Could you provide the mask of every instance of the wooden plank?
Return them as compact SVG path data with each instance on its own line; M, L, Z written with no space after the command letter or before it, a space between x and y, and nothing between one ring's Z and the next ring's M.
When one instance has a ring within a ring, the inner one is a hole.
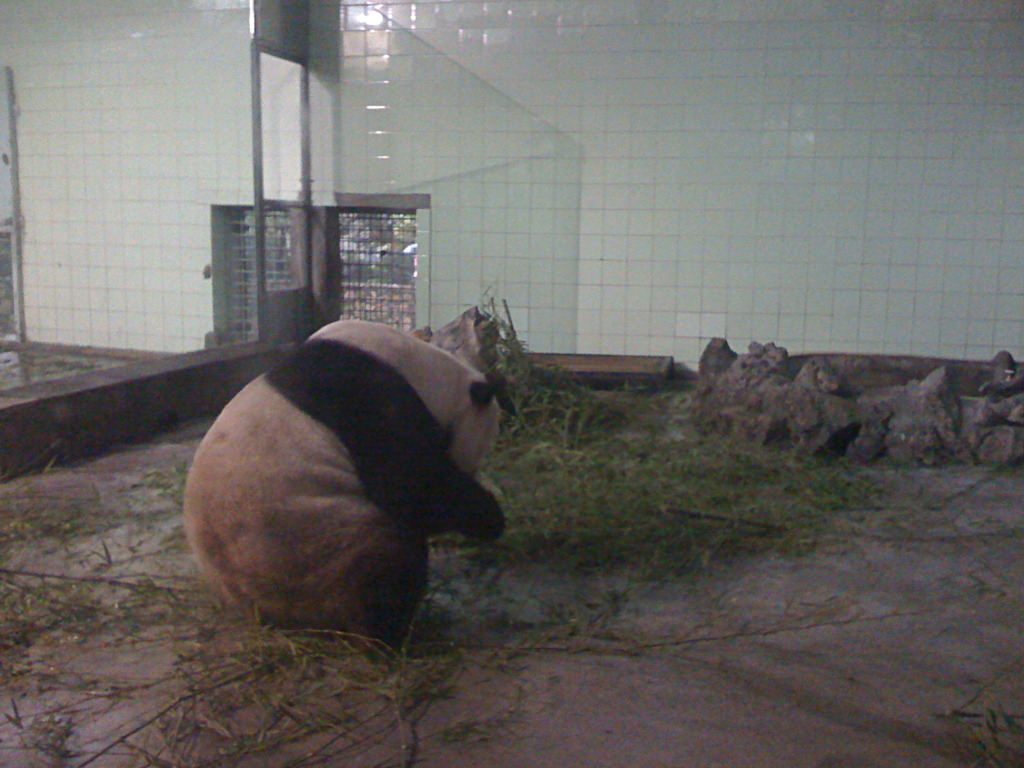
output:
M633 384L644 385L656 385L664 383L673 378L674 366L673 358L668 356L647 356L591 354L530 353L529 358L538 365L561 368L585 383L601 387Z

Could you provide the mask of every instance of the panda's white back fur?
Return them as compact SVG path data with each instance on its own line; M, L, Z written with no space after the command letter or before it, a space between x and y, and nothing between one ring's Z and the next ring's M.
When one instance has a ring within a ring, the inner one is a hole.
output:
M363 497L361 486L343 443L328 429L297 409L261 377L248 384L224 409L200 444L186 483L184 530L203 574L224 598L255 609L269 617L300 607L282 605L277 612L272 605L276 585L266 591L259 587L293 558L307 559L318 554L308 550L308 542L320 541L330 547L349 536L349 530L379 522L380 512Z
M394 642L404 630L402 626L382 628L373 600L397 600L395 610L407 622L426 585L426 536L411 535L367 498L347 447L333 430L301 411L262 375L245 387L223 410L198 448L185 488L185 531L203 574L224 598L274 622L342 629ZM466 395L470 382L483 380L483 375L442 350L381 325L344 320L327 326L312 337L350 344L389 364L409 381L435 419L451 433L450 460L469 476L475 473L497 429L497 407L471 408Z

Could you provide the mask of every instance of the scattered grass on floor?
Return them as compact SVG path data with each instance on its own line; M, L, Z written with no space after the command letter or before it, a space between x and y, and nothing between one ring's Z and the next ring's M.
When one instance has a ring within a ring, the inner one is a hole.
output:
M1000 706L974 711L960 711L952 717L967 727L970 751L967 756L971 768L1019 768L1024 765L1024 712L1010 712Z
M88 577L41 578L0 575L0 611L19 620L0 633L0 685L16 699L18 691L63 690L65 703L22 721L16 707L6 719L29 751L46 753L65 743L54 739L44 742L40 734L57 734L53 725L67 723L90 706L114 709L143 691L149 703L145 713L138 713L100 738L90 757L129 752L138 757L125 766L170 765L195 768L235 765L258 754L273 754L277 766L331 766L357 757L368 747L390 742L402 765L414 764L417 750L415 721L428 703L449 695L467 663L463 653L449 641L421 635L414 645L396 652L371 646L343 633L277 629L219 612L204 594L187 589L158 587L141 577L119 580ZM92 653L106 645L114 654L128 637L137 656L146 643L154 642L154 676L137 667L125 668L125 679L83 677L64 657L70 648Z
M152 757L192 766L218 766L261 753L273 752L280 766L335 766L339 759L353 759L369 744L391 732L396 734L403 765L414 763L417 748L413 723L421 707L448 694L464 663L461 655L449 648L422 647L397 653L368 648L341 633L281 630L252 625L241 629L241 634L205 644L179 661L177 668L187 692L165 712L159 723L160 741L146 746Z
M553 441L503 444L487 468L503 492L509 527L497 550L504 561L557 563L584 572L623 568L653 578L679 575L709 563L715 557L771 547L794 549L811 543L834 513L864 502L869 496L869 487L842 468L787 454L770 453L750 447L703 439L698 443L634 440L611 436L570 448Z
M584 572L624 570L643 578L663 578L687 573L719 557L773 547L791 550L811 544L835 512L868 503L872 485L844 464L697 434L686 423L687 394L596 393L581 386L564 373L531 364L510 320L492 320L491 334L496 351L492 366L506 377L516 413L508 418L485 471L501 490L508 523L505 536L486 553L507 564L538 562Z
M30 479L13 481L5 486L0 487L0 558L8 548L16 543L49 539L59 541L66 541L74 537L96 532L109 525L103 518L98 496L94 493L84 493L80 488L66 494L40 490L41 484Z

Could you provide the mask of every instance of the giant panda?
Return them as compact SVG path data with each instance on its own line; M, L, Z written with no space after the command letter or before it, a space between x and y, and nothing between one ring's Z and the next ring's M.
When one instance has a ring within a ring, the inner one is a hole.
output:
M184 528L202 574L223 598L266 621L282 625L339 630L394 646L403 640L427 584L428 536L453 531L488 541L503 532L504 516L496 499L475 477L499 426L494 389L483 374L442 349L379 323L344 320L323 327L272 370L252 381L227 404L199 445L187 478L184 497Z

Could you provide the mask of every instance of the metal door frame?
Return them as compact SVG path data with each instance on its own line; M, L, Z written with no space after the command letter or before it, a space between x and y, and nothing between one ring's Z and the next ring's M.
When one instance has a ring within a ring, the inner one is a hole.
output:
M312 267L309 255L312 251L312 212L310 97L307 39L295 40L308 36L308 7L305 0L288 6L281 0L252 0L250 8L250 62L252 113L252 136L255 228L256 298L257 333L259 341L280 341L271 325L270 305L267 294L266 247L266 228L264 218L272 201L266 200L264 183L261 54L267 54L295 63L301 67L300 92L300 162L301 186L299 200L293 202L302 210L304 221L301 251L306 256L302 271L307 291L312 288Z
M17 119L18 113L14 83L14 75L11 67L4 66L0 86L6 91L8 104L7 114L0 114L0 120L6 120L9 127L9 140L10 146L9 165L11 178L12 200L12 214L10 220L0 221L0 230L9 231L11 238L11 270L13 302L14 306L13 321L15 338L19 342L26 341L25 312L23 296L23 273L22 250L23 219L21 207L21 197L19 179L19 156L17 138Z

